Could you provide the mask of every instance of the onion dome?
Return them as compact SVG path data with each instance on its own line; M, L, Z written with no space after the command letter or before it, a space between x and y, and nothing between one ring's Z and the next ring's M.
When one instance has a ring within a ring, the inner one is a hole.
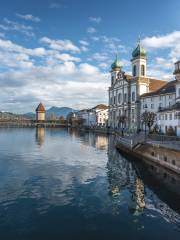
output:
M121 63L118 59L116 55L116 58L114 62L113 62L111 66L112 70L120 70L122 68L122 64Z
M137 47L133 50L132 55L133 58L144 57L145 59L146 55L146 51L141 45L140 41L139 39Z
M36 112L45 112L45 109L42 103L40 103L36 109Z

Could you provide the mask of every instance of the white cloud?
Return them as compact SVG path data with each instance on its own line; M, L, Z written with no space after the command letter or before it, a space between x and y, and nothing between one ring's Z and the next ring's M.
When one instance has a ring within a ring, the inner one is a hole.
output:
M174 31L165 35L161 35L157 36L147 37L142 40L142 44L150 51L148 52L153 52L155 48L157 50L155 51L162 50L167 50L161 54L163 54L163 58L161 57L155 59L154 68L156 68L156 65L160 66L161 69L167 69L167 70L171 68L172 73L173 71L173 63L180 59L180 31ZM167 78L167 74L165 72L165 74Z
M63 7L63 5L59 3L55 2L51 2L53 3L50 3L49 8L55 9L59 9L59 8Z
M25 14L25 15L17 13L16 16L22 19L27 20L34 22L40 22L40 18L38 17L36 17L30 14Z
M177 44L179 44L180 40L180 31L174 31L174 32L164 35L159 36L147 37L142 40L142 43L145 47L150 48L171 48L175 46Z
M96 36L92 36L91 39L94 41L99 41L100 39L100 38Z
M61 51L67 51L76 52L76 53L80 52L80 49L76 46L69 40L54 40L47 37L44 37L40 39L40 42L43 43L47 44L51 49L53 49Z
M50 106L54 105L59 106L68 106L76 108L81 108L93 106L99 103L106 103L107 97L108 80L107 75L102 73L97 67L87 63L80 63L81 59L55 49L49 49L41 47L35 48L26 48L7 40L0 39L0 57L1 67L3 70L0 74L1 99L0 104L0 110L23 112L33 111L39 101L43 101L46 106Z
M87 29L87 33L93 34L96 33L96 29L94 27L90 27Z
M88 42L84 40L81 40L79 41L81 45L88 46L90 44Z
M93 54L92 54L90 59L93 60L97 60L95 61L101 62L105 61L109 59L109 56L105 53L95 53Z
M89 21L96 23L100 23L102 21L101 17L91 17L93 16L89 17Z
M19 22L12 21L6 18L4 18L3 23L4 24L0 24L0 28L5 31L14 31L22 33L26 35L27 36L32 37L34 36L33 27L31 26L26 25L18 23Z
M54 57L57 57L55 58L64 62L70 61L71 62L79 62L82 60L80 58L74 57L68 54L62 53L64 54L58 54Z

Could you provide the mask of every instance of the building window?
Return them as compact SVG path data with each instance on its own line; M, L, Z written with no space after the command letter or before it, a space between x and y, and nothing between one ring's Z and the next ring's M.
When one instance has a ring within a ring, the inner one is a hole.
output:
M136 76L136 65L134 65L133 68L133 76Z
M121 100L121 93L119 93L118 96L118 101L120 104Z
M135 92L132 92L132 101L135 101Z
M125 92L124 97L124 102L127 102L127 94Z
M116 97L114 95L114 104L116 104Z
M145 66L143 65L141 65L141 76L145 76Z
M114 76L112 76L111 79L111 83L113 86L114 80Z
M172 120L172 114L169 114L169 119Z
M160 96L159 98L161 102L163 97L163 96Z
M154 104L151 104L151 109L154 109Z

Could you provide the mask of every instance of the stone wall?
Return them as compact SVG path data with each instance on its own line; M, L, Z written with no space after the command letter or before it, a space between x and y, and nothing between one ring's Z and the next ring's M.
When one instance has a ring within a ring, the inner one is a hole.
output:
M174 171L179 174L180 174L180 151L167 148L161 146L157 144L155 145L147 144L143 144L131 151L129 148L124 146L120 144L118 144L117 147L120 151L124 152L130 155L138 158L142 160L149 161L153 162L166 168Z

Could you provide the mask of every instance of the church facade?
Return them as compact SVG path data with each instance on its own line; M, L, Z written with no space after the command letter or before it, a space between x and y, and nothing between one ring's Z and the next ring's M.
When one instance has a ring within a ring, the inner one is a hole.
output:
M137 46L132 53L132 57L131 61L132 65L132 75L126 74L122 69L121 63L117 58L111 66L111 85L109 88L109 127L114 128L121 128L128 129L137 130L141 128L141 97L143 94L151 92L163 86L167 82L160 80L154 79L147 77L146 73L147 67L147 57L145 49L142 47L140 41Z

